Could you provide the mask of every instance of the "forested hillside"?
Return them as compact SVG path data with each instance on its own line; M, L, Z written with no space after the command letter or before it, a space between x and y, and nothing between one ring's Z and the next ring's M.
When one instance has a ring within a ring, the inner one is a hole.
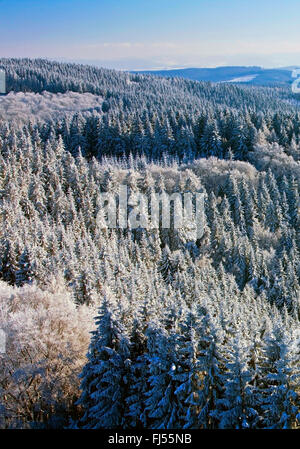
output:
M300 241L299 192L300 170L300 125L297 98L283 88L254 88L130 74L83 66L36 60L0 60L0 68L6 69L9 91L41 94L45 90L53 94L90 93L98 98L97 104L49 117L41 115L20 121L0 107L0 327L7 334L7 352L0 355L0 427L144 428L236 428L300 428ZM203 238L197 239L187 227L148 229L109 229L103 225L105 216L100 191L116 195L120 185L128 185L130 210L136 206L138 193L204 192L205 196L205 226ZM91 342L88 333L93 330Z

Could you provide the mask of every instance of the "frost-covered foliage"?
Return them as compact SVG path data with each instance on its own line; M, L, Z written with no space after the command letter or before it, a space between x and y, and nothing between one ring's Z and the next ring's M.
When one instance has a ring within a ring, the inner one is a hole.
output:
M29 347L34 353L33 362L25 360L26 370L13 350L2 356L5 365L13 357L9 380L1 392L7 422L15 423L22 416L23 427L34 421L50 425L59 416L61 426L70 421L72 427L97 428L300 428L299 338L300 299L299 142L299 117L293 106L281 101L286 93L281 90L245 88L139 76L78 66L36 61L0 60L9 73L11 85L17 90L64 92L70 89L92 92L103 97L102 110L91 114L76 114L65 119L19 125L10 121L0 122L0 274L4 299L1 310L4 328L6 320L20 320L10 328L16 330L16 342L28 342L36 330L37 338ZM105 229L103 225L104 211L99 192L117 193L120 183L128 186L131 206L138 192L205 192L205 231L202 239L197 239L185 229ZM49 367L43 357L43 347L53 343L52 329L60 335L60 343L53 348L54 368L61 350L64 372ZM90 314L96 315L96 326L87 352L88 331L91 327ZM51 276L64 284L63 291L48 285ZM22 398L20 412L10 393L15 390ZM78 401L79 380L76 376L85 363L84 351L88 358L80 376L81 395ZM36 382L35 369L44 369L47 374ZM11 295L20 299L15 313Z
M28 123L28 120L34 121L39 120L46 120L60 117L80 111L84 113L90 111L101 110L102 106L102 98L98 96L88 93L81 94L72 92L54 94L49 92L36 93L10 92L8 95L0 97L0 119L15 120L19 122Z
M6 333L6 352L0 355L0 426L11 428L18 427L61 427L68 424L69 417L76 417L78 413L75 403L79 393L79 383L78 376L84 363L89 339L89 330L93 329L92 309L85 306L76 307L71 294L62 283L54 279L48 283L46 291L41 289L34 285L17 288L9 286L2 281L0 285L0 328Z

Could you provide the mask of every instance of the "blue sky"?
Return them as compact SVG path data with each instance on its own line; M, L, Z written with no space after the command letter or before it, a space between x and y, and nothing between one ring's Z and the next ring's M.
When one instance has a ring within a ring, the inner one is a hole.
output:
M132 69L171 67L195 67L227 65L259 65L270 67L300 64L300 15L299 0L103 0L0 0L0 57L44 57L93 63L113 68Z

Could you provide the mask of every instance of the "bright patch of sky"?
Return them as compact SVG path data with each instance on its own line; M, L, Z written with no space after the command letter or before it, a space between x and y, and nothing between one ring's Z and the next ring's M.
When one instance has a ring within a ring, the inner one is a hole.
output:
M266 67L275 67L300 64L300 9L298 0L194 0L0 0L0 57L42 57L91 63L108 67L123 69L166 68L179 67L211 67L225 65L260 65Z

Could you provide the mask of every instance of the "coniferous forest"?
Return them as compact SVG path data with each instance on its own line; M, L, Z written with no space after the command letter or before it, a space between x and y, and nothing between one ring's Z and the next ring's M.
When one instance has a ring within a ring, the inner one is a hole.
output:
M256 87L133 74L88 66L27 59L0 59L0 68L6 71L8 95L0 97L0 328L6 337L6 351L0 354L0 428L153 429L300 429L300 184L300 125L299 98L286 87ZM108 228L104 226L105 213L99 192L116 195L121 184L128 187L130 211L137 205L137 193L204 192L205 219L203 236L199 239L187 228ZM63 106L44 115L50 97Z

